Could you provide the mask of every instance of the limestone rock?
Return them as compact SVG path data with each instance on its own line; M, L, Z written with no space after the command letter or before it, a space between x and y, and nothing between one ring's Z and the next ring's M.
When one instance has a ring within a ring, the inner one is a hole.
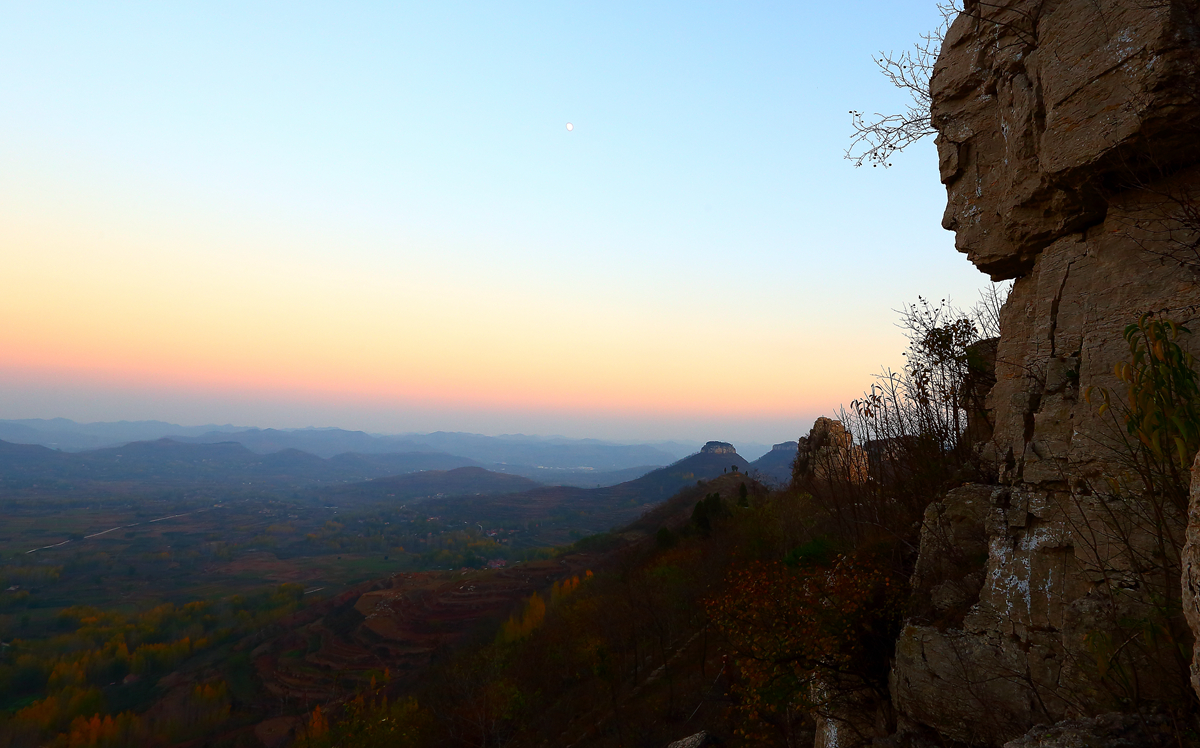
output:
M1041 725L1034 727L1027 735L1004 744L1004 748L1150 748L1174 744L1164 718L1153 716L1114 714L1105 714L1093 718L1065 721L1049 726Z
M708 441L701 449L701 453L708 454L736 454L736 450L732 444L718 441Z
M1200 264L1179 255L1179 237L1197 227L1187 211L1200 205L1200 8L1194 0L1021 0L983 4L969 0L945 38L930 84L941 174L949 198L943 226L956 232L956 247L993 279L1015 278L995 348L995 383L986 397L983 457L995 466L999 486L958 488L926 513L914 581L917 603L898 643L891 688L899 720L963 743L999 746L1034 727L1114 711L1123 699L1098 668L1122 634L1122 620L1146 620L1169 591L1178 545L1159 552L1154 532L1181 539L1185 517L1169 515L1155 529L1139 523L1138 485L1123 464L1120 427L1084 398L1090 387L1120 391L1112 367L1129 356L1122 330L1148 311L1165 310L1179 322L1192 322L1200 305ZM1120 652L1147 687L1140 698L1167 700L1179 666L1152 652L1136 655ZM1194 629L1200 629L1200 501L1194 493L1183 587Z
M1119 456L1120 431L1083 396L1091 387L1119 391L1112 367L1128 357L1128 347L1122 336L1124 328L1149 310L1177 309L1186 320L1186 309L1200 301L1200 285L1190 272L1153 256L1126 235L1121 228L1134 218L1127 207L1133 196L1111 201L1107 219L1091 230L1059 239L1037 255L1028 273L1017 280L1002 313L1003 334L997 348L996 382L986 402L994 423L994 433L987 454L999 464L1001 481L1060 488L1109 472Z
M898 642L891 682L894 706L905 720L934 729L940 736L968 744L997 746L1022 735L1033 726L1114 710L1121 702L1121 692L1102 678L1096 662L1114 652L1105 643L1120 634L1119 621L1146 618L1155 589L1149 582L1162 576L1162 568L1138 568L1130 556L1130 546L1105 537L1114 530L1100 518L1128 510L1119 500L1051 494L1019 484L1012 486L965 486L928 508L923 524L919 557L913 580L915 606ZM1124 665L1145 674L1143 698L1167 702L1179 696L1172 689L1171 663L1168 652L1130 654ZM981 547L986 547L986 565L979 574L977 565ZM1152 549L1146 548L1135 557L1153 559Z
M968 373L960 388L959 399L964 405L967 415L967 438L969 443L977 445L984 444L990 441L994 432L993 416L987 405L987 398L996 381L996 358L999 338L988 338L977 342L967 347Z
M890 686L897 712L911 722L930 727L943 737L969 744L995 745L1021 735L1036 723L1063 719L1073 698L1086 698L1091 689L1087 653L1077 640L1062 636L1063 622L1076 615L1062 606L1080 592L1066 584L1076 570L1068 535L1054 519L1054 505L1032 498L1028 491L998 486L970 485L952 491L927 509L922 528L920 551L913 577L913 609L898 642Z
M894 713L890 704L875 691L861 689L861 682L851 685L855 678L849 677L840 682L837 676L827 674L810 686L818 701L822 701L822 693L837 692L842 695L832 702L826 701L821 709L812 712L813 724L812 748L868 748L877 747L881 741L887 744L894 727Z
M1189 518L1186 533L1186 541L1182 554L1182 606L1190 628L1196 641L1193 646L1193 655L1191 673L1191 682L1194 690L1200 696L1200 454L1192 467L1192 479L1190 495Z
M1195 161L1200 144L1195 127L1200 118L1195 81L1196 49L1195 7L1189 2L1138 3L1131 0L1016 0L1004 3L968 3L947 34L931 80L933 123L938 132L939 167L950 198L942 225L956 232L956 247L996 280L1029 273L1038 254L1053 242L1103 222L1113 184L1127 184Z
M890 687L895 708L906 720L933 728L942 738L970 745L998 745L1002 740L1021 735L1037 720L1031 713L1027 689L1017 676L1026 672L1024 658L1016 648L1005 647L1001 636L978 636L959 630L940 631L934 627L909 625L902 632L897 646Z
M941 501L931 504L926 510L921 530L920 551L912 580L914 610L910 614L910 619L933 624L943 629L947 624L961 625L965 613L979 600L988 555L987 519L994 506L1008 490L997 486L968 485L952 491Z
M868 458L863 448L853 443L853 436L841 422L821 416L815 422L807 437L802 437L798 440L797 453L793 471L793 478L800 481L816 479L825 480L836 478L859 482L866 480L868 472Z
M705 730L679 740L670 743L666 748L702 748L713 742L710 735Z

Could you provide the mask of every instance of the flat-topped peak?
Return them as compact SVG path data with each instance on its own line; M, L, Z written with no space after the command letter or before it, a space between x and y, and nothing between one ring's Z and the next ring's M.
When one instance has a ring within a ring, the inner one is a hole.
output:
M736 450L732 444L718 441L709 441L701 448L701 453L710 454L736 454Z

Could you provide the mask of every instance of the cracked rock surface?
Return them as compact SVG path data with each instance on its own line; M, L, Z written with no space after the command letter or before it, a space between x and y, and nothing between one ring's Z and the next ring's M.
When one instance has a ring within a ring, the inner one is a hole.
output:
M983 455L996 467L997 485L958 488L927 511L913 587L925 606L913 614L899 639L891 689L902 731L994 747L1020 738L1035 726L1118 711L1121 698L1101 675L1120 621L1143 615L1151 598L1180 581L1164 577L1165 564L1154 556L1154 536L1138 525L1121 493L1131 487L1121 455L1119 428L1084 397L1091 387L1120 393L1112 367L1129 356L1122 330L1147 312L1162 310L1200 333L1200 263L1190 259L1188 245L1198 235L1187 214L1200 203L1200 12L1196 2L1119 0L1019 0L996 3L969 2L947 34L931 83L940 172L948 197L943 225L956 233L956 247L993 280L1014 279L1014 288L1002 314L994 387L986 400L994 429ZM1200 570L1200 498L1193 497L1192 545L1184 552L1185 599L1193 625L1200 628L1200 580L1188 596L1189 562ZM1181 665L1146 657L1130 665L1152 699L1166 669ZM1186 529L1168 519L1165 530L1179 549Z

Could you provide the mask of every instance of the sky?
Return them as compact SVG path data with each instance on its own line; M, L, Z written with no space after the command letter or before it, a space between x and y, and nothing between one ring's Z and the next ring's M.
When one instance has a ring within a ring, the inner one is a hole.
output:
M819 417L858 397L883 366L899 367L904 346L895 311L920 296L971 305L987 280L953 249L953 236L939 227L945 199L929 140L894 158L892 169L856 168L843 158L851 130L848 110L892 111L906 103L875 69L873 54L905 48L940 21L932 0L757 3L530 2L526 3L26 3L3 0L0 46L0 418L142 419L284 428L330 426L384 433L442 430L593 437L624 441L668 439L774 442L797 438Z

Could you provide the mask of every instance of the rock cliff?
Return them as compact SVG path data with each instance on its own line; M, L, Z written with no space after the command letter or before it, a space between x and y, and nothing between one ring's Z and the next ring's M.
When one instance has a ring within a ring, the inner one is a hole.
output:
M956 244L980 269L1000 280L1030 273L1043 250L1062 238L1086 233L1107 222L1113 196L1194 162L1199 148L1195 74L1197 35L1194 3L1175 0L1017 0L987 4L971 1L946 34L931 86L941 179L947 185L948 203L943 225L956 233Z
M847 479L852 482L861 482L867 478L868 458L863 448L853 443L853 436L840 421L821 416L815 422L808 435L800 438L797 443L796 457L793 467L793 479L799 483L809 480Z
M898 644L891 689L901 727L911 735L931 734L968 744L1001 745L1039 724L1093 717L1129 705L1182 698L1174 689L1189 664L1128 622L1140 621L1167 636L1187 638L1190 633L1161 609L1178 596L1179 552L1184 533L1182 512L1141 500L1123 450L1121 428L1084 397L1091 387L1118 391L1113 366L1130 354L1122 330L1147 312L1164 310L1178 322L1192 322L1200 305L1196 236L1200 236L1200 82L1197 75L1200 29L1196 2L1120 0L1017 0L999 3L968 2L946 36L931 82L940 171L949 199L943 225L956 233L956 246L995 280L1014 279L996 350L996 381L986 401L993 429L983 453L996 468L996 486L964 486L930 507L925 519L914 586L925 603L915 611Z
M732 444L718 441L708 441L699 451L703 454L736 454L736 449Z
M1200 696L1200 455L1198 455L1192 470L1192 479L1190 496L1189 517L1186 533L1185 544L1182 555L1182 606L1190 628L1194 636L1191 676L1191 682L1194 690Z

